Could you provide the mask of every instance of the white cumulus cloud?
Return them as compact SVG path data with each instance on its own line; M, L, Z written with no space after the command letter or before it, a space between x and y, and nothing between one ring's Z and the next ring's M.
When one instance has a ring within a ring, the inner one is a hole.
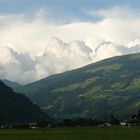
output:
M18 82L23 84L27 83L43 78L52 74L58 73L77 68L93 62L96 62L103 59L118 55L140 52L140 27L139 29L140 21L139 17L140 13L139 11L131 10L127 8L116 7L111 9L103 9L96 11L91 11L87 13L93 16L98 16L102 18L97 21L84 22L80 21L70 23L66 24L62 24L52 23L46 19L43 19L44 11L42 10L36 15L34 19L26 19L24 15L0 15L0 79L7 79Z

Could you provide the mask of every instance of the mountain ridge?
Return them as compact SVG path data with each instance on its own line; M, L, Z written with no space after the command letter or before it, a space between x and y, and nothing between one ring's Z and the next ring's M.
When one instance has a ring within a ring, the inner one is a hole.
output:
M22 85L16 82L5 79L0 80L8 86L12 88L12 89L17 88L21 86L22 86Z
M85 117L104 118L106 116L113 115L119 118L129 118L133 114L135 114L140 107L140 93L139 95L140 87L140 66L139 68L140 62L140 53L136 53L138 54L133 54L109 58L96 63L90 64L84 67L63 73L50 76L42 80L29 84L16 90L25 93L30 99L38 104L44 110L55 118L59 117L61 118L76 117L80 116Z

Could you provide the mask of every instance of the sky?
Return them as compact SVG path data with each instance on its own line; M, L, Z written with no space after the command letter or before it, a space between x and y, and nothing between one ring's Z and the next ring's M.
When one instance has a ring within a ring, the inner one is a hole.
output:
M102 9L110 9L110 8L118 6L119 7L128 7L134 9L134 10L139 9L140 1L138 0L23 0L25 1L17 0L0 0L0 13L6 15L12 15L10 14L17 15L25 15L27 19L28 18L30 19L36 16L34 15L41 10L44 11L45 16L43 17L45 18L58 23L59 22L65 22L67 23L75 21L90 21L98 19L98 17L94 17L90 15L87 14L88 11L96 11Z
M140 21L140 0L23 0L25 1L17 0L0 0L0 79L6 79L17 82L21 84L26 84L46 77L50 75L67 71L87 65L110 57L133 53L140 52L140 27L139 29Z

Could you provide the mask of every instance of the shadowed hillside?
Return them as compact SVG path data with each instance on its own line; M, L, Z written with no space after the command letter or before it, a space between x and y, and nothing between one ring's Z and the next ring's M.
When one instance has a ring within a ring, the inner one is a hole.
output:
M0 81L0 124L11 123L21 123L32 122L36 122L41 121L46 119L46 115L43 113L42 112L38 106L33 104L28 98L21 94L14 93L11 88L10 88L4 84L4 83Z

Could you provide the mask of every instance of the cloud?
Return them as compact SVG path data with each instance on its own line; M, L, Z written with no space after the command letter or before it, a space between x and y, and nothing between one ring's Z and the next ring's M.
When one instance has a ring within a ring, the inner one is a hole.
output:
M49 41L49 42L41 56L36 56L35 58L31 58L27 53L23 54L24 53L18 53L12 49L7 46L0 46L0 52L4 52L0 55L0 79L7 79L18 82L22 84L24 84L32 82L48 76L54 74L62 72L67 71L84 66L84 65L101 60L107 58L118 55L128 54L131 53L140 52L140 46L138 46L128 47L113 43L109 42L105 42L100 44L95 50L91 50L90 47L87 46L84 41L74 41L67 43L64 42L58 38L54 37Z
M41 56L37 56L33 59L27 54L18 53L12 49L7 46L0 46L0 52L4 52L0 55L0 78L3 79L8 79L14 81L16 81L23 84L34 81L52 74L62 72L64 71L73 69L84 65L88 63L91 59L89 55L92 51L83 41L74 41L69 43L65 43L59 39L57 38L52 38L48 44L44 52ZM72 59L75 58L75 60Z
M116 8L94 11L94 14L98 15L101 19L97 21L87 22L73 22L66 24L54 23L50 21L43 17L44 13L43 9L40 10L32 20L28 19L23 15L10 15L0 16L0 52L4 52L0 54L0 77L1 79L5 78L11 80L16 81L23 84L31 82L45 77L49 75L77 68L93 62L96 62L103 59L118 55L128 54L129 53L140 52L140 30L139 26L140 24L140 20L138 16L140 12L138 10L136 15L135 13L136 11L124 8L123 10L119 7L114 7Z
M67 43L66 43L59 39L53 37L50 41L46 47L46 49L43 54L43 55L36 58L37 64L36 68L38 69L35 71L39 71L41 70L39 77L41 76L45 77L47 74L47 76L51 74L58 73L80 67L87 64L92 60L90 56L89 56L92 51L88 46L87 47L83 41L74 41Z
M34 74L35 74L33 70L34 64L35 66L35 61L31 59L29 55L27 54L19 54L12 49L7 46L0 46L0 53L1 51L0 58L0 79L7 79L16 81L20 83L24 83L29 82L35 80L34 78Z
M118 56L127 54L136 53L140 52L140 45L132 46L130 47L121 45L116 43L108 42L104 42L100 44L90 56L91 56L94 62L95 62L108 58L115 56Z
M126 6L120 6L122 7L118 6L113 6L115 7L112 7L108 9L99 9L95 11L96 10L91 10L86 12L86 14L95 17L93 16L98 17L102 17L103 19L106 18L137 18L140 14L139 10L135 9L131 9L130 7Z

